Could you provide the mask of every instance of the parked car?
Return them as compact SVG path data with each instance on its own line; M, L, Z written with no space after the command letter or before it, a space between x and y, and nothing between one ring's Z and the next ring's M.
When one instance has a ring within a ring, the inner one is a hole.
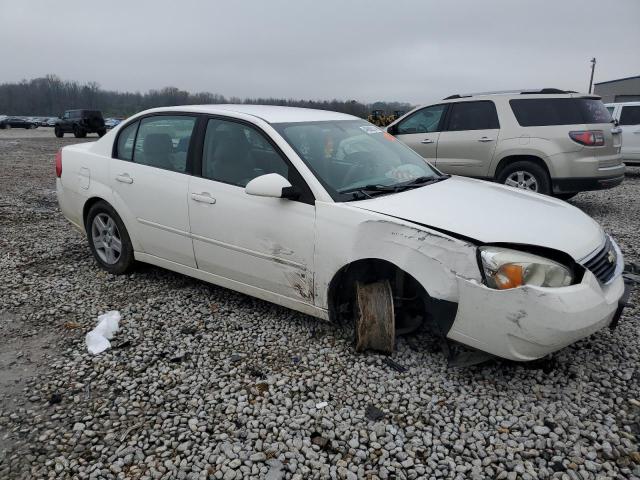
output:
M395 332L413 329L418 319L447 339L508 359L529 360L544 356L619 320L624 297L623 258L616 243L591 217L563 201L473 179L442 174L401 142L365 120L341 113L274 106L214 105L170 107L147 110L128 119L97 142L66 146L56 154L57 195L61 211L72 224L87 235L89 246L101 268L116 275L128 271L136 259L336 322L356 322L356 347L391 351Z
M20 128L31 129L37 128L39 126L34 122L25 118L17 117L7 117L0 120L0 129Z
M442 172L495 181L510 186L567 199L582 191L610 188L620 184L624 178L625 167L622 161L620 130L611 123L611 117L599 97L551 89L487 94L453 95L436 104L419 107L388 126L387 131L432 162Z
M73 133L76 138L84 138L89 133L96 133L101 137L106 133L107 129L101 112L96 110L71 110L65 111L59 120L55 123L55 133L56 137L62 138L65 133Z
M55 127L56 123L57 123L58 119L57 117L49 117L46 121L46 126L49 127Z
M120 120L118 119L112 118L109 118L105 119L105 126L107 129L111 129L116 126L120 123Z
M612 116L622 130L622 153L623 161L628 165L640 165L640 102L626 102L622 103L610 103L606 105Z

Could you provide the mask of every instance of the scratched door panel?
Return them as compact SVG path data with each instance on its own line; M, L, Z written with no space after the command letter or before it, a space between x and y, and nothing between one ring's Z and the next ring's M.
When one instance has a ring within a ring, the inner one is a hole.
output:
M189 201L189 211L194 250L198 268L211 273L249 285L313 304L313 266L315 206L291 200L247 195L242 187L197 177L191 178L190 192L209 193L216 203Z

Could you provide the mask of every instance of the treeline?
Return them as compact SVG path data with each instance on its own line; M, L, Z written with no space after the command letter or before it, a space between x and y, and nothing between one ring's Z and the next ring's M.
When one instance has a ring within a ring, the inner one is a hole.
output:
M222 95L208 92L192 93L173 87L166 87L160 90L150 90L145 93L134 93L103 90L96 81L84 84L74 81L65 81L54 75L18 82L0 84L0 114L24 116L57 116L66 109L94 109L101 110L104 116L115 117L126 117L142 110L150 108L174 105L236 103L279 105L311 108L338 111L366 118L371 110L378 109L391 113L395 110L407 110L411 108L408 103L396 102L377 102L370 104L361 103L355 100L329 100L323 101L265 98L242 99L235 97L226 98Z

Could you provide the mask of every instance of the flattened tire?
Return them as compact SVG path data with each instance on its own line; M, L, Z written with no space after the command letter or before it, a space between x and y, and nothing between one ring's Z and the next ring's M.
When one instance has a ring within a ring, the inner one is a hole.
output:
M531 161L524 160L512 163L503 169L497 177L497 182L506 185L524 189L538 193L548 195L551 193L551 184L549 176L546 169Z
M127 231L121 219L114 209L107 202L99 201L90 207L87 215L85 226L90 249L101 268L112 274L123 274L130 270L135 262L133 246Z

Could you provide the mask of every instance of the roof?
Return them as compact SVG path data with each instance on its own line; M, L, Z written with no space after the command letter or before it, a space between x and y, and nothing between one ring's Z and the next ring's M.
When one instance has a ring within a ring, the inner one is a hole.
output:
M314 121L347 120L353 120L359 118L354 116L337 112L322 110L293 107L262 105L228 104L213 104L209 105L189 105L157 108L150 111L157 112L174 110L184 112L205 113L214 114L235 113L253 116L261 119L269 123L305 122Z
M600 82L596 82L595 85L600 85L605 84L618 82L628 80L636 79L640 79L640 75L636 75L638 76L634 76L628 77L612 80Z

